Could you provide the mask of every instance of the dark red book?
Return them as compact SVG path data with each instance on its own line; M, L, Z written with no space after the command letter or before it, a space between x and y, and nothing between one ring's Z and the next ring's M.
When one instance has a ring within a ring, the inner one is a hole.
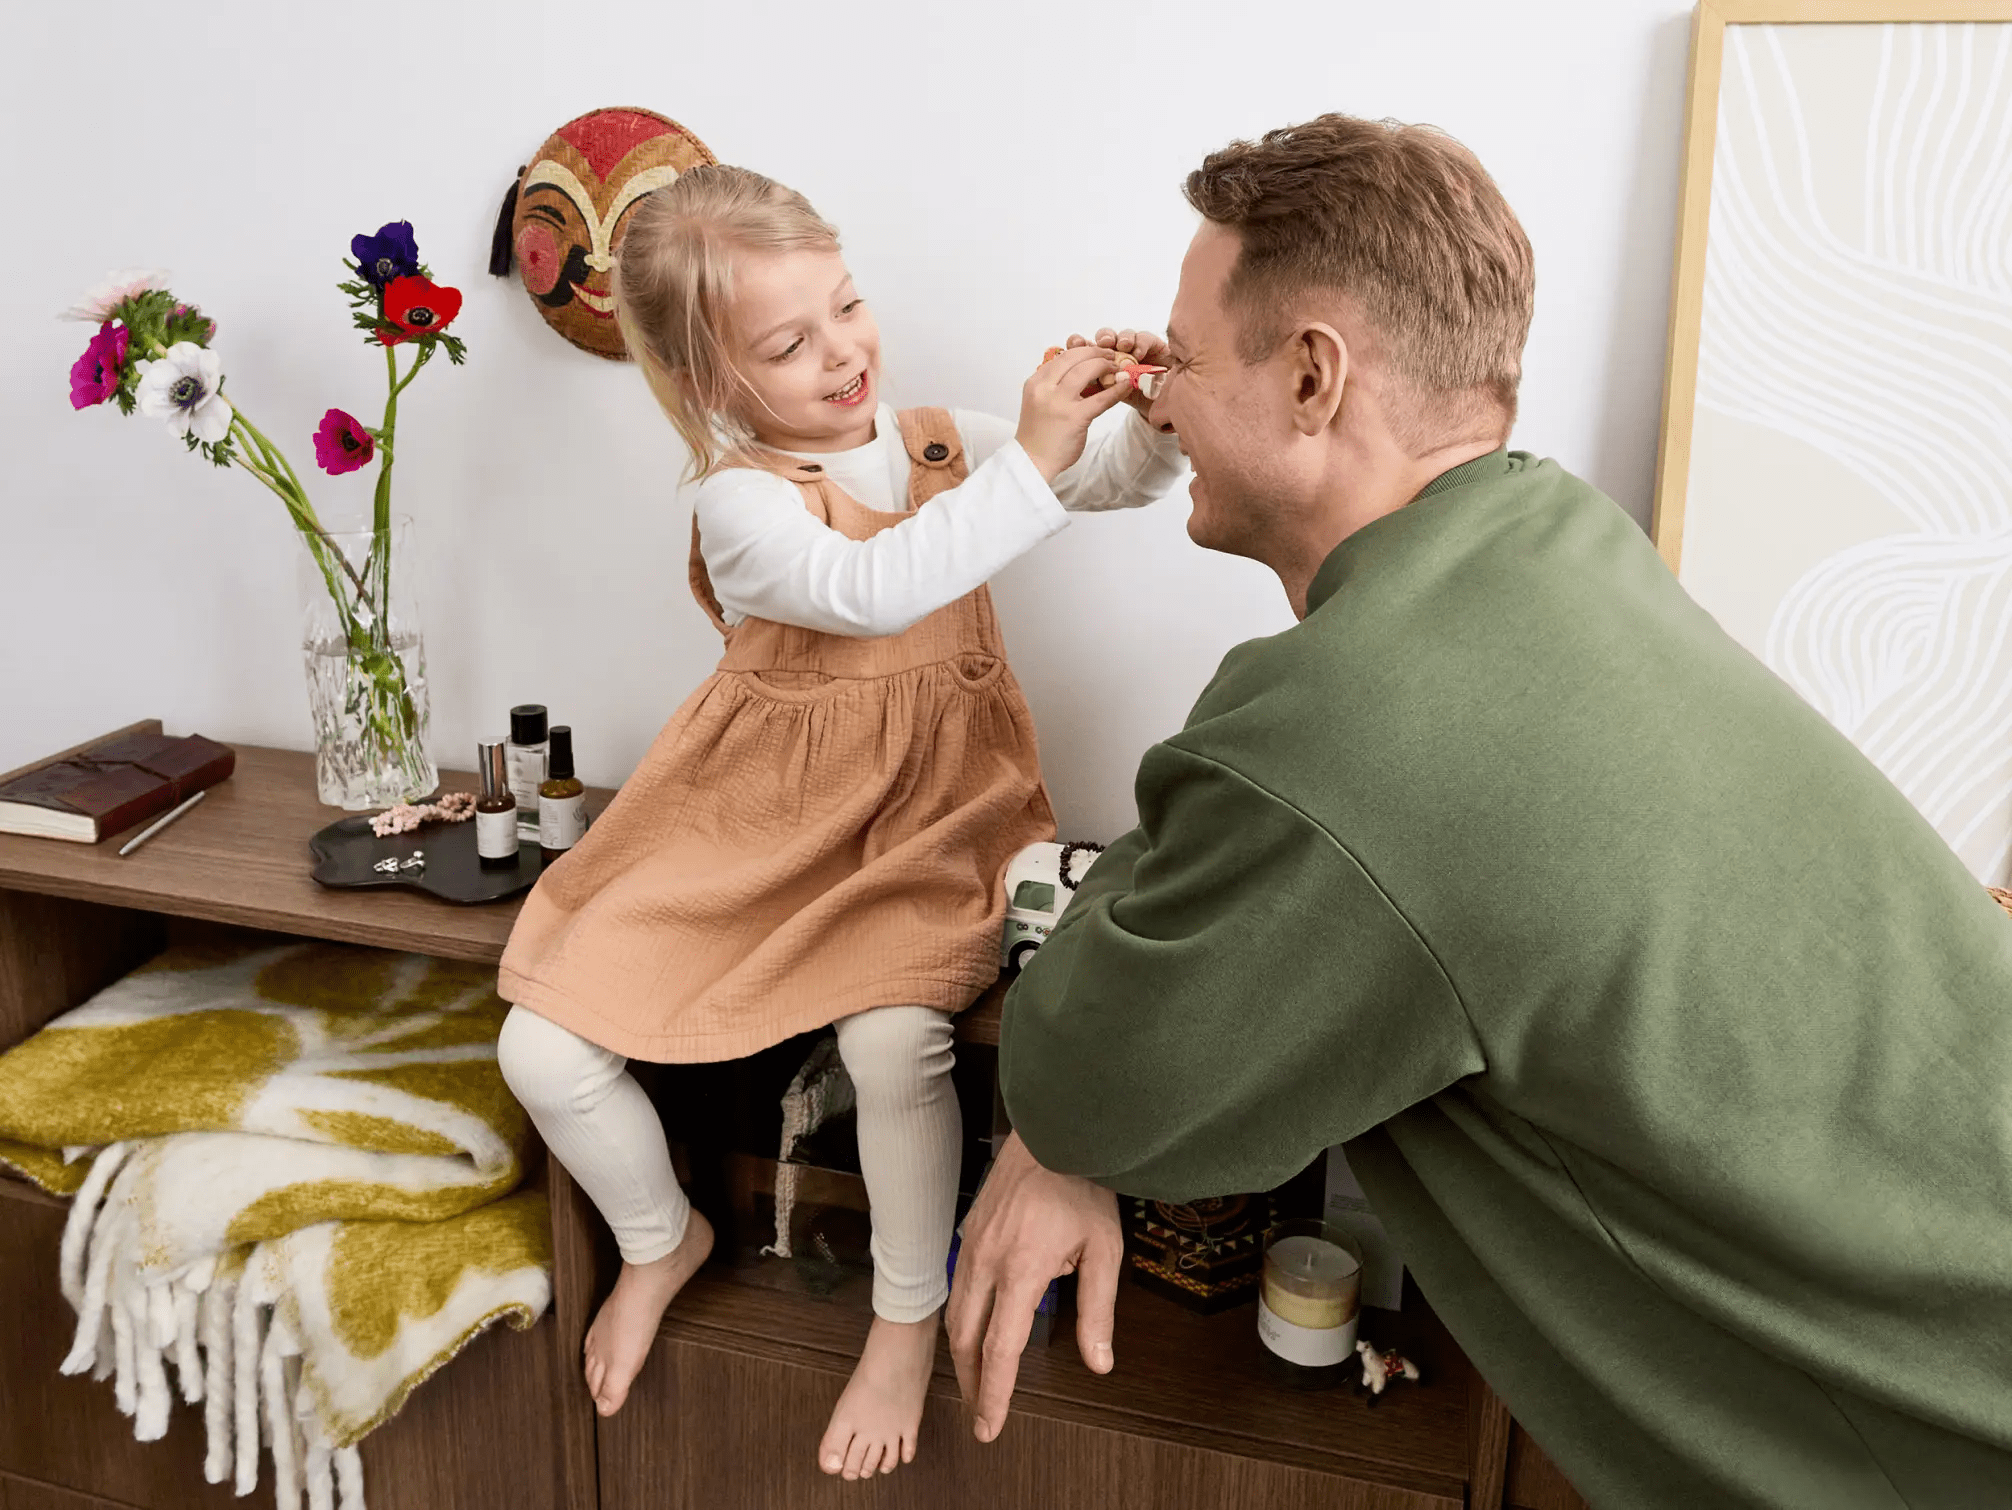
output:
M164 812L196 793L229 777L236 763L233 749L198 735L171 738L162 734L158 720L134 725L0 779L0 832L92 843Z

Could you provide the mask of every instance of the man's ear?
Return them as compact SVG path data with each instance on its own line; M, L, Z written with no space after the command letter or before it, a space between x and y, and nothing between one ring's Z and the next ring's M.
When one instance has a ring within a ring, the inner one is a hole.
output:
M1311 323L1299 328L1289 339L1283 354L1291 387L1288 403L1294 429L1309 437L1321 434L1332 424L1339 411L1350 370L1350 355L1346 341L1334 327L1323 323Z

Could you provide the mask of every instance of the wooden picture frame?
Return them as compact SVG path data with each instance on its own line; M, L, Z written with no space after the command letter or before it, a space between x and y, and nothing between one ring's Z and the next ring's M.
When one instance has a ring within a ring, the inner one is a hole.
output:
M1666 376L1651 531L1655 544L1674 572L1680 567L1683 515L1693 433L1713 165L1726 30L1729 25L2012 23L2012 0L1700 0L1693 12L1679 200L1678 233L1668 331Z
M1879 763L1987 884L2012 881L2012 0L1701 0L1694 12L1664 400L1651 538L1696 601Z

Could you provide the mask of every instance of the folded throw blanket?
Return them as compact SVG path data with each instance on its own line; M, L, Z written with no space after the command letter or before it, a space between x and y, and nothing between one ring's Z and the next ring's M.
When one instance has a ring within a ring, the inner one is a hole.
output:
M75 1195L60 1250L62 1290L80 1317L64 1372L109 1377L141 1441L165 1434L172 1372L184 1400L204 1405L210 1482L233 1478L239 1495L256 1486L261 1440L270 1451L279 1506L362 1510L359 1440L398 1410L409 1392L495 1319L527 1328L549 1303L549 1227L543 1196L512 1192L520 1182L529 1128L496 1069L495 1040L506 1010L487 967L358 947L221 934L174 948L0 1057L0 1160L54 1193Z

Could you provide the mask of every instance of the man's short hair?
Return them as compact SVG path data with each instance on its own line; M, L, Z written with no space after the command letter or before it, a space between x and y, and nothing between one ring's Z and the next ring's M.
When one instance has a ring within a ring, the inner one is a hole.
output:
M1338 293L1354 302L1378 347L1368 355L1396 389L1387 408L1397 438L1414 456L1467 439L1505 437L1513 420L1534 295L1534 262L1528 239L1497 186L1470 150L1434 127L1362 119L1337 113L1269 132L1258 142L1238 141L1210 155L1185 181L1185 197L1206 219L1238 233L1242 247L1225 289L1225 306L1239 323L1238 354L1247 364L1262 360L1277 348L1314 293Z

